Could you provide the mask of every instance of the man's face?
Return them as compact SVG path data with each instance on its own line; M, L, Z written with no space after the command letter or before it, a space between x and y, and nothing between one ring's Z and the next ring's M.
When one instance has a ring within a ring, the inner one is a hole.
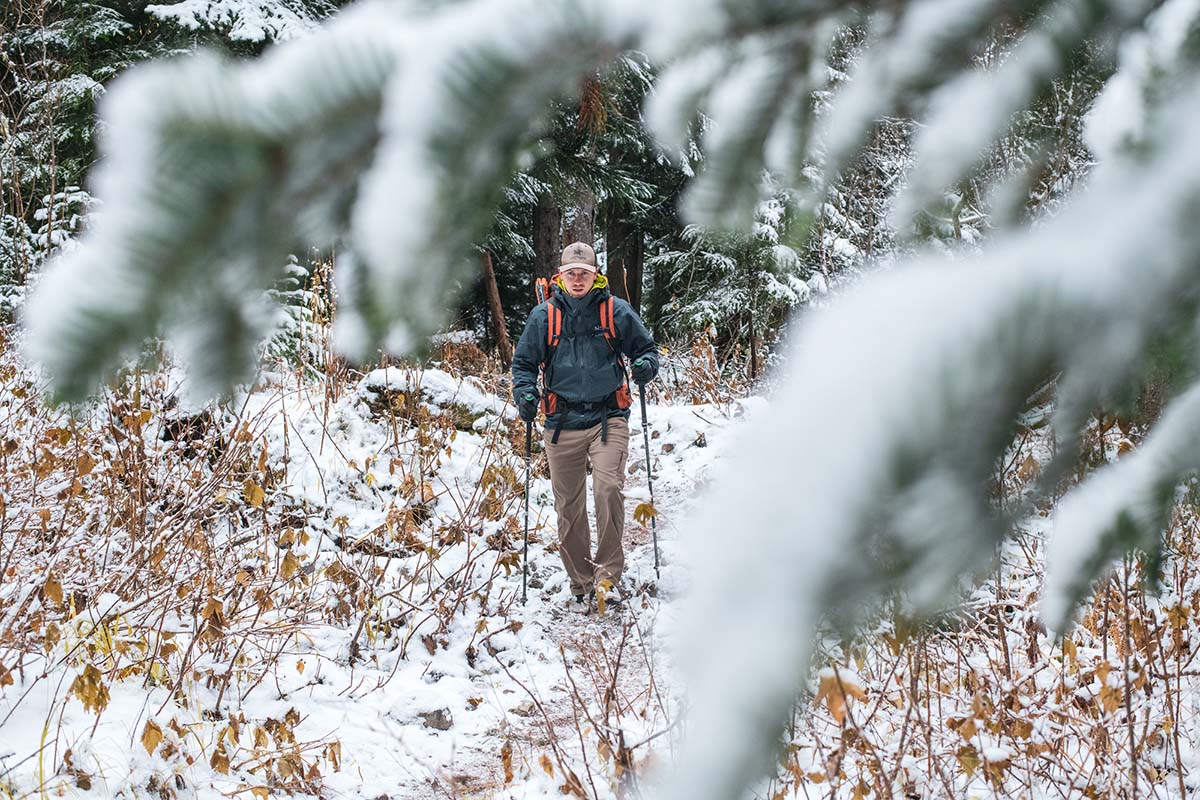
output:
M594 283L595 273L589 270L574 267L562 271L561 274L565 288L570 296L577 298L586 295Z

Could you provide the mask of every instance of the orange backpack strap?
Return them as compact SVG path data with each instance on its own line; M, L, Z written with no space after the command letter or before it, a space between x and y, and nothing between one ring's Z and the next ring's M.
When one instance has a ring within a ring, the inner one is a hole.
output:
M555 393L549 390L550 379L549 375L555 350L561 339L564 315L563 311L552 300L546 303L547 309L547 347L545 359L540 366L542 388L544 393L541 401L542 409L547 415L556 413L558 397Z
M614 298L610 295L600 306L600 322L606 339L610 340L614 340L618 338L614 317Z
M599 305L600 322L605 340L614 354L618 365L621 371L626 377L625 383L618 389L616 395L618 407L622 409L628 408L632 403L631 397L628 386L628 374L615 324L614 314L615 304L614 299L611 295Z
M547 342L548 350L547 361L552 354L553 349L557 347L561 339L564 315L561 309L553 302L547 302Z

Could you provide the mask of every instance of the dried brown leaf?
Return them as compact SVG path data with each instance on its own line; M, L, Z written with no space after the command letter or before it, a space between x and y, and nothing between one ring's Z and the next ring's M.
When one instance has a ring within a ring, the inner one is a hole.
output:
M251 480L245 480L243 487L243 497L250 505L257 508L262 506L265 500L265 492L258 484Z
M141 739L143 745L149 755L153 755L154 752L163 738L163 730L152 720L148 720L145 725Z
M513 771L512 752L512 746L510 741L505 741L500 750L500 757L504 773L504 781L505 785L511 783L514 777Z
M815 703L824 702L827 708L838 724L844 723L848 706L851 699L866 700L866 693L855 683L842 676L841 680L836 672L821 674L818 692L814 699Z
M63 588L59 579L52 573L47 576L43 589L43 593L47 600L60 607L63 602Z

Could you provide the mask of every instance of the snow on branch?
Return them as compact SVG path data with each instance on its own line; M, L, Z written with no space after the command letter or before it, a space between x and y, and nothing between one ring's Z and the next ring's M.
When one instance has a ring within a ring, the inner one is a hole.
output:
M299 0L214 0L180 0L179 2L149 5L145 9L159 19L170 21L190 30L209 29L225 32L230 40L253 42L284 41L305 36L317 28L319 21Z
M466 255L490 227L493 214L514 171L517 154L531 130L547 113L547 99L577 91L579 79L635 44L643 14L626 4L586 0L552 3L529 0L478 0L453 6L414 31L408 41L402 75L389 85L380 122L382 136L379 155L364 181L352 215L354 239L360 245L365 267L359 301L337 319L339 343L352 354L363 354L374 342L382 342L386 350L404 352L440 323L445 310L445 292L452 279L473 268Z
M1036 27L1014 47L1001 65L991 70L979 69L966 73L934 94L928 122L919 132L915 144L918 168L912 171L913 181L901 195L896 212L898 226L906 225L917 213L935 203L944 189L960 180L982 160L991 144L1006 132L1016 114L1029 107L1063 70L1065 62L1082 44L1106 29L1122 30L1140 20L1151 3L1097 3L1086 0L1064 0L1046 10L1042 27Z
M393 43L348 15L323 33L321 48L281 47L249 66L238 67L206 54L129 71L102 100L101 115L112 122L103 132L104 158L94 176L95 193L106 201L106 211L80 247L49 268L25 311L30 356L45 366L60 398L83 397L154 335L176 336L194 373L197 391L210 396L253 374L256 344L269 333L271 315L258 306L263 293L280 279L288 254L310 244L326 246L346 227L342 208L353 194L357 174L369 161L377 135L372 108L378 108L383 82L397 60Z

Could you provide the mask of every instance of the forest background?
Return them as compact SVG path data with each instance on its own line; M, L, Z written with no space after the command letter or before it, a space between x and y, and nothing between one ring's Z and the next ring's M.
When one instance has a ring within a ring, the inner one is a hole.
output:
M1082 119L1110 70L1082 50L1073 69L1038 106L1024 114L974 178L948 197L944 212L925 217L922 234L899 245L887 213L910 162L911 119L887 119L862 155L806 225L795 225L782 190L763 199L752 231L737 233L685 224L677 207L683 189L703 159L699 141L705 121L699 119L684 158L668 159L648 135L640 114L656 73L645 58L629 54L580 85L578 96L556 100L541 134L527 145L489 234L476 246L489 257L509 339L517 335L534 300L533 279L552 274L561 245L577 240L598 242L613 292L631 302L663 341L686 346L691 338L708 330L729 369L755 378L791 312L859 273L868 259L885 266L898 250L932 241L949 247L978 246L990 225L981 190L998 176L1037 167L1020 213L1030 217L1050 210L1087 172L1091 159L1082 138ZM211 48L234 58L253 58L275 41L303 37L339 8L327 2L255 3L225 2L165 4L15 1L4 7L4 136L0 159L0 264L5 312L12 321L31 277L60 249L70 246L100 203L87 190L86 174L97 158L98 121L94 110L106 83L134 63ZM475 279L462 282L454 327L476 331L490 347L497 340L482 260ZM830 86L814 98L819 106L844 78L860 34L849 28L831 62ZM999 58L1021 28L1017 19L979 57L983 64ZM313 279L296 273L277 289L302 305ZM295 254L307 275L335 255L330 251Z

